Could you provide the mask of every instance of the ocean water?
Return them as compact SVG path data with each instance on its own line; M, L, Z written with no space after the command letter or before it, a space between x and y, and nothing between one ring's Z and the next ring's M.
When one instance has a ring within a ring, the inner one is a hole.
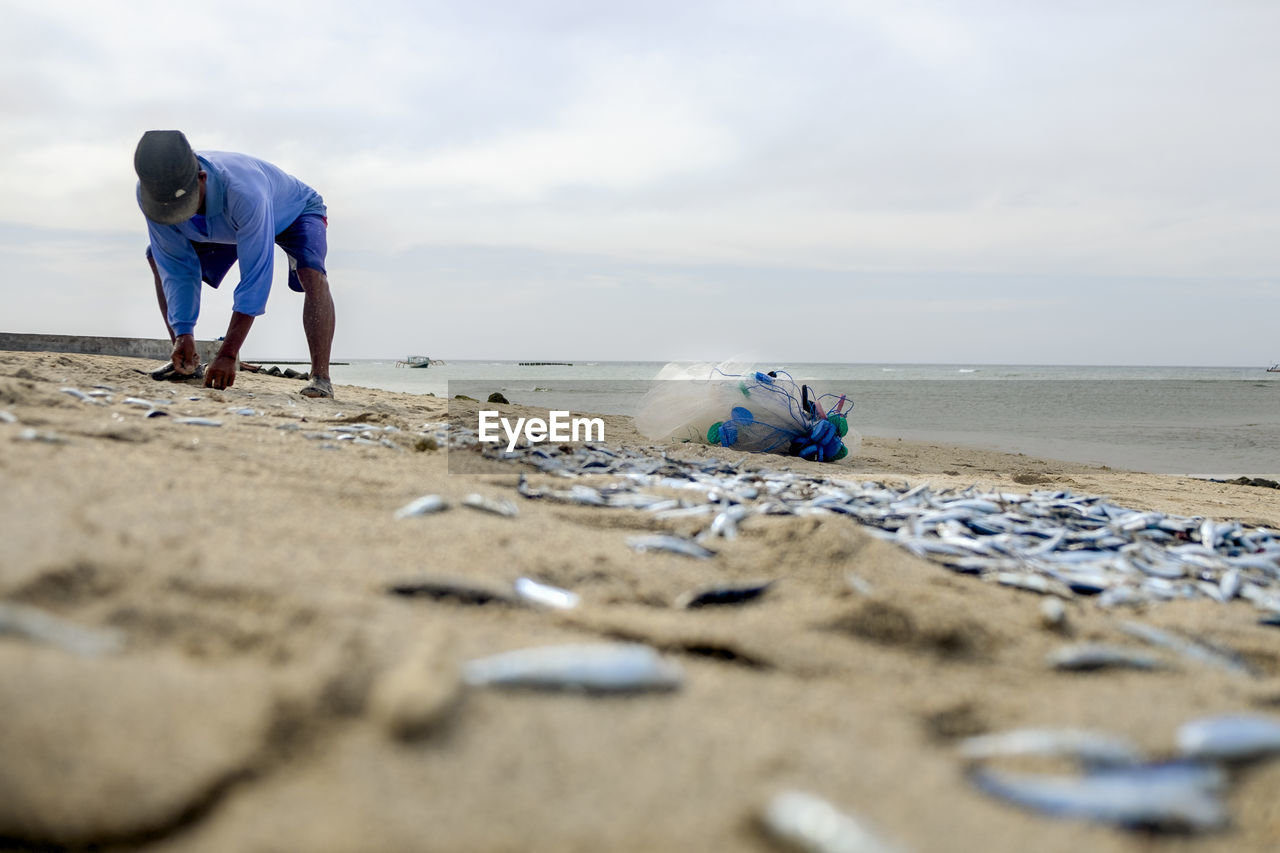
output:
M1280 479L1280 375L1256 366L1238 368L868 364L798 364L757 365L785 371L824 390L847 394L854 403L849 424L866 436L934 441L1142 471L1219 478L1244 476ZM576 362L569 366L522 366L514 362L458 361L420 369L396 368L394 360L364 360L333 368L334 382L411 393L451 394L465 392L482 399L491 391L500 391L512 402L542 408L566 408L578 412L634 415L662 362Z

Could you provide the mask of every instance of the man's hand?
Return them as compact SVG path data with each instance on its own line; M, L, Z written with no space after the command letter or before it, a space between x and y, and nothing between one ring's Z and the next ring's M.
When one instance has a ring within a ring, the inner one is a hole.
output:
M199 359L196 350L194 336L190 334L177 336L171 358L175 371L179 374L188 376L194 374L199 366Z
M233 311L231 321L218 353L210 365L205 369L204 386L222 389L233 386L239 360L239 353L255 317L251 315Z
M218 389L223 389L234 385L238 358L226 355L220 354L206 367L204 379L204 386Z

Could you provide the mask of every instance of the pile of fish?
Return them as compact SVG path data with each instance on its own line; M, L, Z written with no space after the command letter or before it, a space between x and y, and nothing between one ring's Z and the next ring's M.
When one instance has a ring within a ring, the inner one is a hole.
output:
M566 478L612 474L615 482L603 488L576 483L564 489L536 488L521 479L521 495L590 506L638 509L661 519L706 518L706 525L693 539L674 536L633 537L630 544L638 550L664 550L699 559L713 558L715 539L736 539L740 524L757 515L844 515L861 523L873 534L960 573L1062 599L1093 596L1101 606L1140 605L1172 599L1206 598L1220 602L1243 598L1263 612L1262 623L1280 626L1280 532L1267 528L1125 508L1099 497L1045 489L1024 494L968 489L937 492L926 484L914 486L810 477L790 472L751 467L753 456L733 462L717 459L682 459L661 448L613 449L598 445L523 445L507 451L479 441L475 430L445 422L425 424L418 433L436 446L472 449L492 458L525 463L544 473ZM394 427L346 424L304 435L336 450L335 441L401 450L387 435ZM111 387L99 386L88 392L69 387L59 389L84 403L100 405L114 401ZM164 416L167 403L130 397L122 402L147 409L145 416ZM219 427L222 421L191 417L174 419L185 425ZM492 503L474 508L511 515L515 505ZM28 429L19 439L58 441L62 438ZM230 408L227 413L243 416L262 414L254 409ZM298 430L296 422L280 428Z
M694 537L662 536L633 537L629 544L638 550L663 550L701 559L713 557L715 540L733 540L744 521L760 515L845 516L865 525L872 534L960 573L1062 599L1093 597L1103 608L1177 599L1206 598L1220 603L1243 598L1262 611L1267 625L1280 621L1280 531L1241 524L1128 509L1102 498L1051 489L1022 494L970 489L938 491L925 484L914 486L820 478L753 466L754 460L682 459L660 448L620 449L595 445L518 447L508 452L485 444L478 451L493 458L525 463L545 474L567 479L610 474L614 482L603 487L574 483L564 488L533 487L522 475L518 491L525 497L589 506L640 509L661 520L699 518L707 523ZM474 432L453 427L448 440L454 449L478 447Z

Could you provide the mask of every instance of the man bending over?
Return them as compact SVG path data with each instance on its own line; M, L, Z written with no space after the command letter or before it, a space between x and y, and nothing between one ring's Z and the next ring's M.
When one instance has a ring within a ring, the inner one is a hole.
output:
M333 397L329 371L336 315L325 270L327 210L319 193L269 162L238 153L208 151L196 154L180 130L154 130L144 133L135 152L139 205L146 218L150 242L147 254L154 276L158 301L174 346L171 364L178 375L193 375L199 366L194 331L199 312L202 280L216 289L232 264L239 260L241 279L235 289L232 317L219 352L205 370L204 386L222 389L234 384L241 348L256 316L264 313L272 282L274 243L282 246L290 261L289 287L304 294L303 325L311 357L310 384L300 392L308 397Z

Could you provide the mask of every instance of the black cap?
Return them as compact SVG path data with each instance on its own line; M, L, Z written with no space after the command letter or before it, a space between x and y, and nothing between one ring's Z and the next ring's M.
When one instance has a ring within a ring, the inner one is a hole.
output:
M152 130L144 133L135 151L134 166L140 182L141 207L146 217L155 222L168 225L180 223L195 215L199 206L199 165L195 154L183 133L176 130Z

